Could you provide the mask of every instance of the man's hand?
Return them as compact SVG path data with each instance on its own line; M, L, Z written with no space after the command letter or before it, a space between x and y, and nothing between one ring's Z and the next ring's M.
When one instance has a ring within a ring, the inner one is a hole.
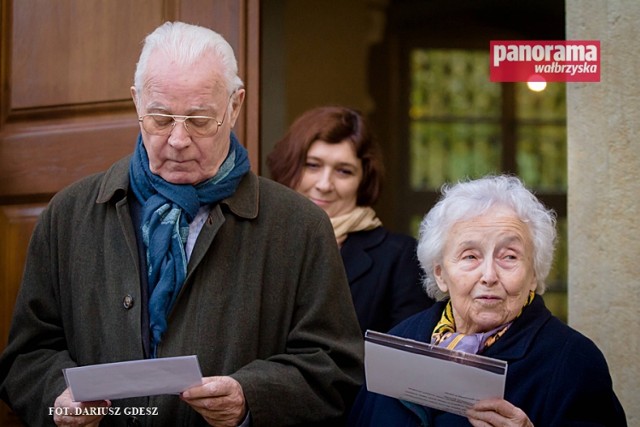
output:
M519 408L513 405L509 402L503 399L487 399L476 403L473 407L468 410L466 414L471 424L475 427L486 427L490 426L501 427L534 427L526 414Z
M239 425L245 417L247 409L245 399L241 385L231 377L225 376L204 377L201 385L191 388L183 392L181 396L183 400L204 417L208 424L213 426L228 427L235 427Z
M107 410L96 410L92 411L84 408L107 408L111 406L111 402L107 400L88 402L74 402L71 397L71 393L68 387L62 394L57 397L54 404L54 408L61 408L54 412L54 421L56 425L60 427L75 426L80 426L97 427L104 416L99 414L106 414ZM93 413L97 415L84 415Z

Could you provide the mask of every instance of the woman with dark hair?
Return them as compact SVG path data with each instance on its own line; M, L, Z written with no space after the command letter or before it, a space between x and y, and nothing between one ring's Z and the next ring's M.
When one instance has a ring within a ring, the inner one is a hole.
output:
M358 319L363 332L368 329L385 332L405 318L431 305L431 301L421 289L421 271L415 254L416 242L414 238L391 232L383 227L372 206L378 201L382 185L383 167L378 148L361 114L355 110L338 106L327 106L309 110L296 119L286 134L275 146L266 160L272 179L299 192L324 210L330 217L344 263Z

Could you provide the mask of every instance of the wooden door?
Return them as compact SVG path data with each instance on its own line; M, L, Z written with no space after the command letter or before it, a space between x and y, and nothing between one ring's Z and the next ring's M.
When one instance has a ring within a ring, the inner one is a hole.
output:
M27 245L38 215L57 191L86 175L104 170L112 163L133 150L139 126L129 91L143 38L162 22L179 20L209 27L222 34L234 47L247 93L242 114L234 130L248 149L254 171L258 172L259 160L258 142L259 68L259 0L13 0L0 0L0 291L0 351L5 348L14 302L20 283ZM0 402L0 426L17 426L21 424L4 404Z

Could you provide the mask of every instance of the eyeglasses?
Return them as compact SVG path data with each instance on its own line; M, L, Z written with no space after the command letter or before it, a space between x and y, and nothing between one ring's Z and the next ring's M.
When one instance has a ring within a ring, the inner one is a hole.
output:
M222 121L218 121L216 118L209 116L201 116L197 115L193 116L175 115L156 113L150 113L139 117L139 121L146 132L152 135L161 136L168 136L172 131L177 123L182 123L189 134L194 137L208 137L213 136L217 133L219 128L223 125L229 103L233 94L232 92L227 103Z
M156 113L152 113L139 117L139 121L146 132L152 135L163 136L169 135L178 122L182 123L189 134L194 137L201 137L212 136L216 134L219 128L224 122L215 120L215 118L207 116L191 116L171 115Z

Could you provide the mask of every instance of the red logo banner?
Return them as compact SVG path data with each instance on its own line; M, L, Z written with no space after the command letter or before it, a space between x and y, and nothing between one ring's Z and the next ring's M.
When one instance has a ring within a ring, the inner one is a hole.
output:
M492 82L600 82L600 62L601 58L600 41L592 40L582 40L578 41L570 40L549 41L533 40L510 40L506 41L490 41L490 78Z

